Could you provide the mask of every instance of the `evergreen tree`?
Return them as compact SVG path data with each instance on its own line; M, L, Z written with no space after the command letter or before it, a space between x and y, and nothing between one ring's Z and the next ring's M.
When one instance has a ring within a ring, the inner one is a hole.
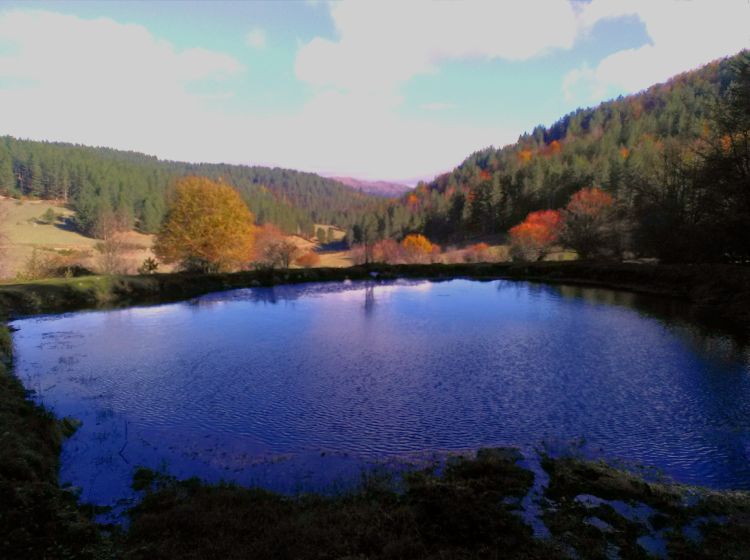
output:
M9 156L1 152L0 153L0 194L7 196L14 196L18 194L15 175L14 176L12 160Z

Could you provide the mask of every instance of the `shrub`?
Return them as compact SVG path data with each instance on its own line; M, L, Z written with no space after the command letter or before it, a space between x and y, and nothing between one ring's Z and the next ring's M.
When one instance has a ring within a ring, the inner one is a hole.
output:
M34 248L31 254L25 262L23 267L16 277L21 280L35 280L47 278L80 276L92 274L91 270L82 264L84 253L71 251L57 252L45 252L38 249Z
M57 221L58 217L53 208L50 207L43 213L41 217L36 220L38 223L50 225L55 223Z
M290 264L298 257L300 251L296 244L285 236L277 227L270 224L266 224L256 229L255 244L252 254L253 256L253 264L255 268L289 268Z
M491 253L489 245L485 243L477 243L466 248L463 253L463 260L468 263L485 262L489 262L491 259Z
M432 261L440 254L440 247L431 243L426 237L420 234L410 234L405 237L401 244L406 261L413 263L424 263Z
M138 269L138 273L142 275L153 274L157 272L159 264L155 259L151 257L147 257Z
M562 221L562 217L559 211L553 210L545 210L530 213L522 223L515 226L509 231L511 239L510 253L513 260L530 261L542 260L559 238Z

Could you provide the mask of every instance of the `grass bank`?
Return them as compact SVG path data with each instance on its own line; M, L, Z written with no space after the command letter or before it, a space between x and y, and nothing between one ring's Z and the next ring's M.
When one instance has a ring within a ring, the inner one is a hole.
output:
M60 487L57 476L61 446L65 437L73 433L76 422L65 419L60 420L27 399L27 394L20 382L11 372L12 360L11 336L6 326L0 325L0 558L8 559L41 558L74 558L89 557L98 545L98 530L89 517L79 506L75 493Z
M569 457L557 458L543 456L541 466L549 482L536 485L536 477L543 475L521 466L522 454L513 449L482 449L474 456L453 456L439 472L431 468L408 473L398 487L386 476L368 476L359 488L332 498L315 494L292 497L227 484L205 485L196 480L179 481L147 470L136 473L134 486L144 492L143 501L129 512L131 523L127 532L115 534L108 542L109 549L128 559L229 559L262 558L312 560L322 558L382 559L503 558L517 559L608 558L641 559L666 556L676 559L745 559L750 546L750 497L747 493L715 492L651 482L601 463ZM542 523L549 533L544 537L533 532L531 522ZM535 510L527 505L531 500L538 504Z
M386 479L369 477L359 489L332 498L314 495L291 497L229 485L204 485L195 480L179 481L143 470L133 481L144 494L144 501L130 511L131 527L125 532L95 525L72 491L60 487L57 476L61 443L76 428L72 420L58 419L32 402L11 370L13 345L6 325L0 326L0 558L165 558L570 558L643 558L666 551L674 558L743 558L750 545L750 496L745 493L697 491L670 485L650 483L602 464L568 458L547 457L541 462L550 483L539 489L540 516L550 531L548 539L537 539L523 519L523 497L533 490L538 474L520 466L518 453L508 450L486 450L474 457L454 458L442 472L421 471L409 474L398 489ZM13 316L179 300L218 290L289 283L380 278L505 278L611 287L678 298L745 327L750 323L750 269L740 267L664 266L572 262L566 263L371 266L346 269L283 270L217 275L168 274L149 276L95 277L60 279L0 286L0 319Z
M139 486L148 489L143 502L133 510L131 527L122 544L128 557L140 559L165 558L203 559L286 558L304 559L325 558L452 558L496 557L500 552L505 557L530 559L559 557L554 543L534 539L531 530L515 512L521 499L532 486L534 475L516 464L518 453L511 450L483 450L474 458L454 458L439 476L429 470L407 474L402 492L395 491L388 478L371 477L358 490L334 497L312 495L290 498L257 489L246 489L230 485L205 486L194 480L181 482L157 477L148 472L139 477Z

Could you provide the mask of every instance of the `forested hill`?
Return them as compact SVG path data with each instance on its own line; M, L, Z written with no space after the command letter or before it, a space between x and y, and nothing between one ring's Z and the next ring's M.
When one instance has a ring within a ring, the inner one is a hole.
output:
M551 126L540 126L511 145L477 151L452 171L393 200L367 195L330 178L291 170L220 164L195 164L166 161L135 152L0 137L0 194L64 200L74 209L80 230L93 233L99 217L115 211L125 225L147 232L157 232L165 213L168 185L177 177L194 173L227 182L239 190L260 223L274 223L287 232L312 233L314 223L329 223L347 229L350 242L361 243L384 237L400 238L418 231L439 242L450 242L506 232L524 219L529 212L564 207L573 193L595 185L612 195L625 222L631 225L625 229L637 252L668 258L699 258L686 253L685 240L703 236L703 257L714 249L709 246L719 235L740 247L744 216L750 221L750 206L745 211L748 156L750 98L743 97L750 81L750 55L747 51L680 75L640 93L570 113ZM735 206L724 210L730 199Z
M517 142L499 149L490 148L474 153L451 172L437 177L433 182L420 185L401 200L410 213L409 227L420 230L436 240L453 240L504 231L523 220L530 211L564 206L572 193L586 187L599 186L632 210L648 187L653 190L653 198L659 198L658 183L665 184L665 161L688 161L717 136L717 111L740 65L749 58L747 51L682 74L642 92L568 114L548 128L540 126L519 138Z
M314 223L330 223L346 228L360 212L377 208L383 201L355 191L336 181L313 174L278 168L220 164L195 164L165 161L140 153L59 143L18 140L8 136L0 138L0 194L8 196L24 196L66 201L75 211L79 229L90 233L95 230L98 217L110 210L115 212L129 225L145 232L157 232L164 215L166 206L165 195L170 182L178 176L195 174L223 180L237 188L252 210L258 223L273 223L288 232L312 232Z

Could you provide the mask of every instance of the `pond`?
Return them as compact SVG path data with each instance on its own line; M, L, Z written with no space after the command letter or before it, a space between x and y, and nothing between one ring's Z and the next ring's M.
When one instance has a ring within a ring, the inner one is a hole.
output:
M54 414L82 419L82 426L64 446L60 479L81 489L83 500L104 505L128 497L132 470L139 464L184 477L196 475L211 481L224 479L291 492L345 483L365 464L411 461L415 457L494 445L536 446L545 443L577 441L604 457L654 467L676 481L718 488L750 489L750 354L729 335L708 331L687 319L683 302L660 301L623 292L505 281L479 282L460 279L442 282L351 282L234 290L167 305L27 318L14 321L17 375Z

